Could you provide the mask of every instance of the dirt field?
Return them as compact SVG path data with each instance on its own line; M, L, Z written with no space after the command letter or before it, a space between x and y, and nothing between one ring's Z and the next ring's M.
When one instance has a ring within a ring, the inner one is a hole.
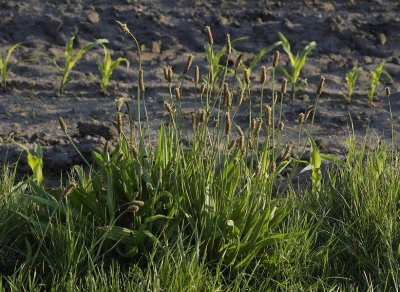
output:
M0 51L4 54L11 44L22 42L22 47L16 50L13 60L35 56L40 59L17 66L9 76L8 90L0 93L0 159L15 162L21 156L21 148L10 142L10 138L29 147L36 141L44 147L45 168L49 173L63 171L81 160L58 127L58 117L64 117L78 146L84 154L89 154L91 150L113 139L115 114L114 99L135 97L137 82L137 60L134 45L118 29L114 20L125 21L144 48L143 61L145 72L147 109L149 113L152 139L154 139L159 123L168 119L162 100L168 96L168 89L163 77L162 67L169 65L177 72L181 71L189 52L195 55L194 63L201 66L201 71L205 75L204 30L205 25L211 26L217 48L224 45L226 32L234 39L245 35L248 39L235 43L235 49L244 53L244 60L247 64L261 50L279 40L278 32L284 33L291 42L295 52L302 49L309 41L317 41L317 47L310 55L301 76L308 79L308 86L297 95L294 103L284 103L285 140L297 142L297 115L314 103L314 94L321 74L326 77L326 89L321 98L316 118L314 137L322 142L323 152L339 155L345 152L345 137L351 130L349 121L351 116L356 134L361 139L369 127L381 137L390 138L391 125L387 98L384 94L384 86L390 86L393 93L391 99L395 133L399 131L400 107L398 85L400 74L400 3L394 0L368 1L354 0L351 6L348 1L298 1L243 1L239 0L219 1L159 1L151 0L135 1L75 0L59 1L1 1L0 2ZM55 65L64 66L64 45L72 34L76 35L76 48L97 38L106 38L113 57L126 56L131 62L130 70L122 67L112 76L109 96L104 96L99 89L99 75L96 62L104 57L100 47L89 52L77 65L63 95L57 93L62 73ZM394 79L394 84L383 81L377 88L375 106L369 107L366 93L369 87L370 73L384 58L387 62L385 68ZM347 104L341 94L345 89L343 80L346 71L356 64L363 68L352 102ZM253 84L257 84L260 65L271 66L272 52L263 58L254 70ZM194 109L194 96L184 96L183 109L188 116ZM244 125L247 121L247 112L242 110L235 121ZM193 87L191 81L184 81L188 89ZM282 53L282 64L288 61ZM22 162L21 172L28 168Z

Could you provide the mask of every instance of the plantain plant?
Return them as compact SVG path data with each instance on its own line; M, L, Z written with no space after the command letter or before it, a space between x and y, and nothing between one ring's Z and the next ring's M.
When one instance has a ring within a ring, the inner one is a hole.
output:
M94 47L105 43L109 43L107 39L99 39L93 42L91 42L79 49L78 53L74 56L74 49L73 47L75 36L72 36L67 43L65 49L65 55L66 57L64 67L63 75L61 81L59 90L61 94L64 92L65 85L72 79L69 76L73 68L76 64L83 56L85 53Z
M129 62L126 58L122 57L117 58L116 60L112 61L111 55L107 49L106 46L102 45L104 50L104 57L103 61L98 61L97 63L101 76L101 80L100 87L104 94L107 94L107 87L111 76L112 76L113 72L121 63L125 63L126 67L129 68Z
M300 54L298 53L295 55L292 53L290 44L287 38L283 34L279 32L279 36L282 43L282 47L284 51L285 51L289 58L290 64L290 72L286 69L282 67L279 68L284 74L287 78L291 85L291 90L292 88L291 94L292 100L294 100L295 94L306 85L306 81L299 82L298 78L299 78L301 71L306 63L307 56L316 46L316 42L312 41L313 42L308 43L306 47L304 47Z
M19 63L23 61L24 60L21 60L10 66L9 62L13 52L16 49L20 46L20 43L17 43L9 48L6 55L4 56L0 52L0 68L1 80L1 84L4 90L6 89L7 85L7 76L11 69L18 65Z
M353 92L355 87L355 85L362 71L362 68L360 67L354 66L353 68L346 73L345 78L347 92L342 94L347 102L350 102L352 97Z

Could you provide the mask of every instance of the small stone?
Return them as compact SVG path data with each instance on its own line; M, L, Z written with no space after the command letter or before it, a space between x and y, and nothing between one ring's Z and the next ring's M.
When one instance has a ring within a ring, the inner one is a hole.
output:
M60 36L59 35L61 29L63 25L63 21L60 19L49 14L45 14L47 15L44 15L43 19L39 20L39 23L46 34L56 39Z
M108 140L109 140L116 136L116 134L114 130L106 125L83 122L79 121L77 126L79 133L82 137L89 136L99 136L103 137Z
M151 49L153 53L158 54L162 53L161 52L161 42L159 41L153 41L152 44L152 49Z
M372 62L372 58L368 56L365 56L364 59L364 63L367 64L371 64Z
M289 31L293 31L294 29L294 25L289 19L285 18L282 22L283 27Z
M309 95L305 94L303 95L301 95L300 98L304 101L308 101L309 99Z
M96 24L100 21L100 17L98 13L95 11L89 11L87 17L88 21L92 23L92 24Z
M325 12L331 12L335 10L334 5L330 3L321 3L320 5L321 9Z
M400 65L400 58L397 56L393 56L392 58L392 62L395 64Z
M384 33L380 33L378 36L378 38L379 44L383 46L384 45L387 43L387 38L385 34Z

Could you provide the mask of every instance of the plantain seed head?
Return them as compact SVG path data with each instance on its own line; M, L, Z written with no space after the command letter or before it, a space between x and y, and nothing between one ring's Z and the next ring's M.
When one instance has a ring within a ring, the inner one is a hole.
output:
M208 26L206 26L205 29L207 37L208 44L211 46L213 45L213 38L211 30L212 29Z

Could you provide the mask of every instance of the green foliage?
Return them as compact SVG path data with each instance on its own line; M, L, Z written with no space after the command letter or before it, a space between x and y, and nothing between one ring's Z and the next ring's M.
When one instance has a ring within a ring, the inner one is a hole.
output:
M108 43L108 40L104 39L99 39L94 42L91 42L87 44L80 49L76 55L74 55L74 48L73 48L75 36L72 36L67 43L65 49L65 53L66 59L65 59L63 75L61 81L59 91L60 89L60 93L63 93L65 85L72 79L69 76L72 70L78 61L82 58L85 53L96 46Z
M9 64L13 51L22 45L18 43L9 48L6 55L0 54L0 64L1 84L4 90L7 86L7 76L10 71L22 61L16 63L12 65Z
M383 69L386 62L384 59L375 69L376 70L370 71L371 75L370 83L370 87L367 93L369 104L369 105L373 105L372 104L374 97L375 92L377 87L380 83L381 79L381 75L384 74L388 79L392 80L390 74Z
M300 54L298 53L295 55L292 53L290 44L287 38L283 34L279 32L279 36L282 43L282 47L286 54L288 55L290 63L290 73L287 69L280 67L280 68L290 83L292 88L292 97L293 99L297 91L304 87L306 83L302 82L299 83L298 79L300 75L301 71L306 63L307 55L317 46L316 42L311 42L305 47L303 49Z
M346 72L345 78L347 93L343 95L346 101L349 102L351 101L352 96L355 86L356 83L362 71L362 68L360 67L355 66L350 70Z
M104 53L104 57L103 61L98 61L97 63L101 76L101 81L100 86L101 90L105 93L107 93L107 86L109 82L110 78L113 73L113 72L121 63L125 63L128 69L129 67L129 62L126 58L122 57L117 58L116 60L112 61L111 55L108 51L106 47L106 46L103 45Z
M33 173L33 178L39 185L42 183L43 179L43 153L42 149L40 145L35 143L33 152L32 152L26 147L25 146L18 143L14 142L16 144L26 151L27 153L27 161Z
M320 191L321 187L322 174L321 169L321 157L319 149L314 140L310 137L309 138L311 144L311 148L310 159L309 163L302 171L302 172L306 171L311 170L311 176L312 186L313 190L317 192Z

